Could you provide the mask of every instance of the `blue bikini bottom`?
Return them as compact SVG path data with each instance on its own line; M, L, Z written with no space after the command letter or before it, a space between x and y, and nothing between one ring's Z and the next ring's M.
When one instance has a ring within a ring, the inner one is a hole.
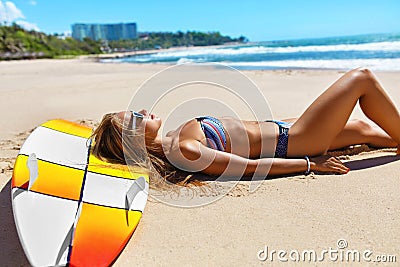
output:
M265 121L268 122L272 122L277 124L279 128L279 133L277 146L275 152L275 157L282 158L286 158L287 155L288 143L289 134L288 133L289 129L292 125L292 123L284 122L285 121L270 120Z

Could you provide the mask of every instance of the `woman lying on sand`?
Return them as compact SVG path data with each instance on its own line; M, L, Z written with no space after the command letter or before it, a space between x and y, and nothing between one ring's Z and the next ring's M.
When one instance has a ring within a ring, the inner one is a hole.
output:
M146 148L153 165L158 172L165 177L171 169L172 165L189 172L200 172L213 175L226 174L236 176L261 176L286 174L315 171L344 174L350 171L338 158L326 156L327 151L358 144L367 144L373 147L397 147L397 154L400 154L400 115L392 101L369 69L359 68L346 73L315 100L299 118L280 121L244 121L233 118L198 117L187 122L162 137L159 130L162 123L160 118L143 110L137 113L127 111L105 115L93 135L94 141L93 153L101 159L116 163L125 163L123 150L122 131L124 120L129 120L129 124L137 134L144 134ZM348 120L357 102L366 116L381 128L374 127L361 120Z

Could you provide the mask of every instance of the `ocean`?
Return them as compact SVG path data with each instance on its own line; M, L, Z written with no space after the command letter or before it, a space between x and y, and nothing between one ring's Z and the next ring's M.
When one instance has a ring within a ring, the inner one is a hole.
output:
M400 71L400 33L395 34L374 34L325 38L278 41L255 42L236 45L228 45L217 47L194 47L172 51L166 50L154 53L127 57L115 59L106 59L102 62L147 63L176 64L190 62L215 62L222 63L240 70L285 69L333 69L346 70L362 66L377 71Z

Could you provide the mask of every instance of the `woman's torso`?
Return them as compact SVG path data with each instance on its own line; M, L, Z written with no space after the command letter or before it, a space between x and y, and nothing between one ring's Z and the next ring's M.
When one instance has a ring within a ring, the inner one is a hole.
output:
M278 133L278 128L275 123L268 122L248 121L239 120L231 117L224 117L218 119L222 124L226 138L226 143L225 152L234 154L248 158L271 157L274 155ZM170 131L167 135L173 139L171 150L175 146L179 146L179 143L185 140L196 140L207 146L207 141L203 130L200 123L197 119L193 119L184 124L174 131Z

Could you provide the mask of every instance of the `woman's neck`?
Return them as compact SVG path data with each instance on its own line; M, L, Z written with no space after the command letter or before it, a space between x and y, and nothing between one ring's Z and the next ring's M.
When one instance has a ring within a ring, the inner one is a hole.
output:
M148 148L151 147L154 153L158 154L157 155L165 158L166 156L165 157L166 152L168 153L170 146L171 148L172 138L167 136L163 137L159 134L158 133L157 137L151 140L146 141L146 144Z

